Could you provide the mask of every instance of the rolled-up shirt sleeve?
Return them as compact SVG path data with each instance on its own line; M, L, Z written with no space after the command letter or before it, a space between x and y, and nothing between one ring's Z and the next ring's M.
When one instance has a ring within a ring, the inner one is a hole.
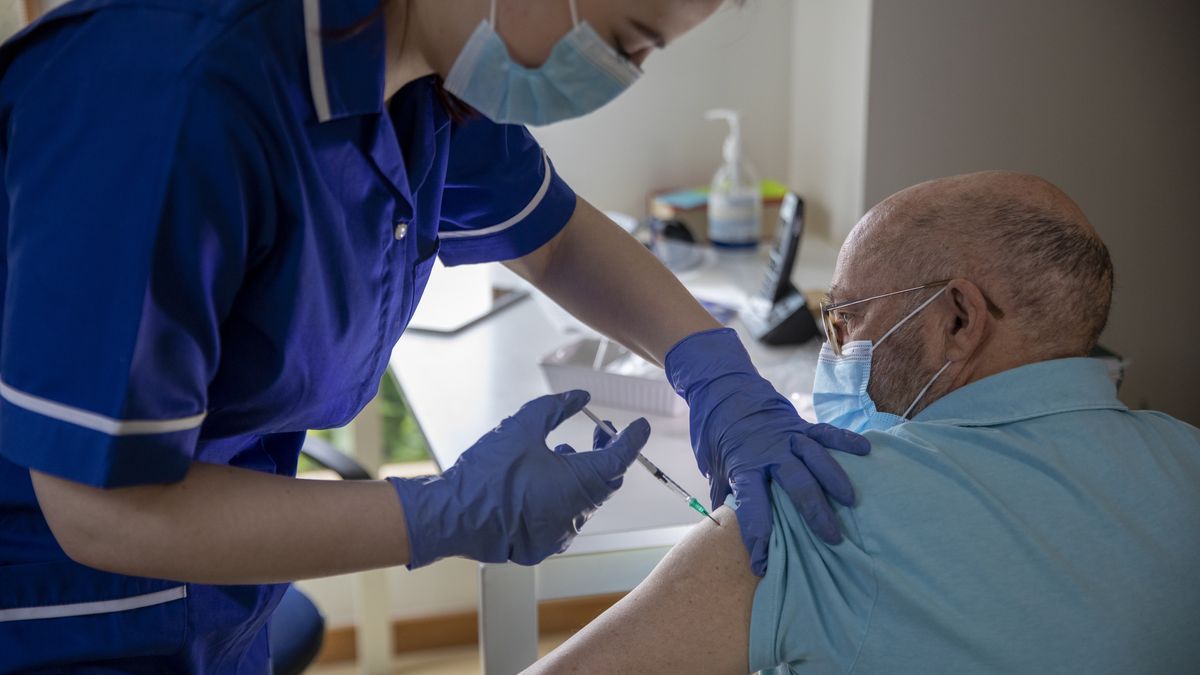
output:
M845 539L837 546L828 545L810 530L784 489L774 482L771 486L773 525L768 552L768 567L754 595L749 636L749 663L751 670L775 673L798 672L850 672L864 640L878 590L873 571L873 562L863 545L861 531L852 509L835 508ZM736 507L731 497L727 504Z
M0 320L0 455L19 465L94 486L105 487L175 481L186 475L206 413L207 389L221 359L219 326L231 307L244 274L249 220L263 217L270 190L255 177L263 174L245 123L234 124L237 113L216 94L187 82L163 77L149 64L120 73L124 82L118 91L105 91L103 82L82 82L74 89L51 80L38 91L26 92L8 111L9 142L3 158L7 200L3 310Z
M548 156L524 126L494 123L481 117L454 124L451 134L450 150L439 231L441 261L447 265L453 265L515 259L534 251L549 241L563 229L575 210L576 195L556 172Z

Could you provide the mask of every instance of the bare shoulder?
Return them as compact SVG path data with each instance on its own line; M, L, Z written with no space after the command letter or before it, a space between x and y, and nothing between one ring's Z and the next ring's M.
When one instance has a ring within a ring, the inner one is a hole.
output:
M734 512L724 506L714 513L721 525L702 520L675 546L643 582L623 599L532 668L530 673L595 673L667 671L716 674L748 672L748 647L750 612L758 579L750 571L748 554L743 546Z

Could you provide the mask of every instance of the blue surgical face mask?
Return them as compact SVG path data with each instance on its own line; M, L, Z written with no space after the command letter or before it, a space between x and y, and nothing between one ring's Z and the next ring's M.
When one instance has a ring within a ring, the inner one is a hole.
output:
M494 122L542 125L584 115L599 108L627 89L642 73L638 67L621 56L586 23L578 20L575 0L569 0L574 29L558 41L546 62L538 68L527 68L513 61L504 42L495 31L496 1L492 0L490 18L480 23L457 58L444 83L444 88Z
M926 384L901 416L879 411L868 392L873 353L873 349L894 333L906 322L935 300L946 289L943 288L899 321L876 342L866 341L847 342L838 356L827 341L823 346L819 356L813 390L813 405L818 421L860 433L870 430L885 430L904 422L933 384L952 363L948 360Z

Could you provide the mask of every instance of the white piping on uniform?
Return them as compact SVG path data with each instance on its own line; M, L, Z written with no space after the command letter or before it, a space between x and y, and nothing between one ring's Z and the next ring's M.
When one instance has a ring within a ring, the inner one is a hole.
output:
M543 150L544 170L544 179L539 189L528 204L518 213L502 223L484 228L459 231L443 232L439 233L439 239L452 239L478 237L489 235L505 230L519 223L533 212L539 205L548 191L552 176L552 168L547 154Z
M32 395L15 389L0 380L0 397L14 405L41 415L114 436L160 434L186 430L199 427L207 415L205 411L188 417L163 420L119 420Z
M143 608L186 598L187 594L186 586L181 585L164 590L117 599L67 604L0 609L0 622L58 618L109 613Z
M320 0L304 0L304 11L305 35L310 87L312 98L319 122L325 122L331 119L330 105L323 60L320 9Z

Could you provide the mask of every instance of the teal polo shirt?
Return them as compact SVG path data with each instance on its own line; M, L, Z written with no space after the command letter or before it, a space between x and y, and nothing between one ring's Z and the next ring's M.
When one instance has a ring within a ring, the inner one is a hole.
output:
M868 432L873 450L869 456L839 455L860 499L855 508L837 508L847 538L830 547L809 531L781 488L773 489L774 525L767 572L755 594L750 637L750 668L799 673L1196 673L1200 660L1200 430L1161 413L1129 410L1119 402L1103 363L1087 359L1062 359L1026 365L974 382L938 400L910 421L885 432Z

